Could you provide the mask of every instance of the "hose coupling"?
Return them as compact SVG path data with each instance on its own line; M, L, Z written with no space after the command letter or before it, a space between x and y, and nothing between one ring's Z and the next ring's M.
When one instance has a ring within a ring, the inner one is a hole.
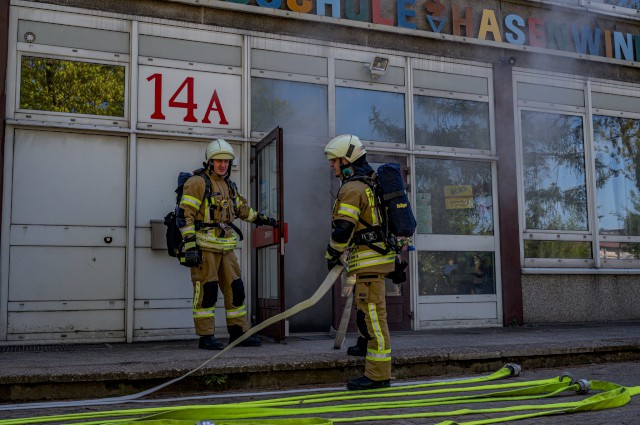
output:
M521 370L521 366L517 364L513 363L507 363L509 364L505 364L504 368L505 367L509 369L511 373L511 376L520 376Z
M579 389L576 393L582 395L589 393L590 389L591 389L590 384L590 382L586 379L579 379L579 380L575 382L579 387Z

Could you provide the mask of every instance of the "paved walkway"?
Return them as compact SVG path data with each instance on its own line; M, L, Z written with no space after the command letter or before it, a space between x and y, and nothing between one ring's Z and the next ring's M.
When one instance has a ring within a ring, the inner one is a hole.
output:
M429 331L392 333L393 375L401 379L433 376L491 372L510 362L518 363L528 368L557 367L593 363L640 360L640 322L612 323L434 330ZM122 344L106 344L47 346L0 346L0 403L55 399L118 396L142 391L181 376L205 363L219 352L197 349L197 340ZM341 351L333 349L333 338L327 334L294 334L281 344L266 339L260 348L237 347L209 362L197 372L157 393L161 395L207 390L286 388L307 385L342 385L348 378L362 375L364 359L346 356L346 347L355 343L356 335L349 334Z

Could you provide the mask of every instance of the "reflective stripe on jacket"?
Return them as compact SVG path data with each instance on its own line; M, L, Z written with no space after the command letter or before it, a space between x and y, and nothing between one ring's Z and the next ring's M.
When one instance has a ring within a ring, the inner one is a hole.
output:
M380 213L375 204L375 199L373 191L366 183L357 180L345 182L341 187L334 205L332 216L332 220L345 220L355 224L354 233L367 228L358 219L361 218L372 226L377 226L381 225ZM393 270L396 254L392 251L386 254L381 254L365 245L356 245L352 243L353 234L347 243L339 243L331 239L329 245L341 253L350 245L348 261L348 271L351 272L365 268L369 271L383 273L387 273ZM384 250L387 246L382 242L374 243Z
M237 193L233 196L229 183L223 178L214 173L205 172L202 176L192 176L184 184L182 197L179 204L183 212L186 224L180 228L183 238L195 234L197 245L203 250L217 252L227 252L236 248L238 240L237 235L229 225L237 218L251 223L257 218L257 214L248 204L245 197ZM211 182L211 197L204 199L206 185L203 178L209 178ZM206 227L196 230L195 221L205 224L218 223L221 227Z

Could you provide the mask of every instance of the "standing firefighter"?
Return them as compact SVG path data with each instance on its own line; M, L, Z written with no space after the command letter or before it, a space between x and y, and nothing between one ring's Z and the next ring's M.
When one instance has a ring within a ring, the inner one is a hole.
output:
M385 294L385 275L394 270L395 252L386 250L381 228L381 211L376 204L374 191L366 181L374 177L374 171L366 160L366 150L356 135L340 135L331 140L325 148L325 153L335 174L342 182L332 213L332 234L325 256L328 261L329 270L338 263L341 255L348 248L347 271L346 283L355 284L354 296L357 311L356 322L360 333L357 345L349 348L348 354L366 356L365 372L363 377L350 380L347 384L348 390L358 390L388 387L390 383L391 361L391 347L387 321Z
M223 344L215 338L215 323L214 316L219 286L223 294L227 326L229 334L229 343L233 342L249 329L245 299L245 292L238 263L233 250L237 245L239 230L232 222L237 218L260 225L276 225L275 220L255 212L248 204L245 198L237 192L236 184L230 180L231 162L235 157L234 151L229 143L222 139L216 139L207 146L205 157L204 170L200 170L186 181L179 204L177 222L184 241L184 256L180 259L182 263L190 268L193 291L193 315L196 334L200 336L199 348L211 350L222 350ZM251 336L240 344L244 346L261 346L259 337Z

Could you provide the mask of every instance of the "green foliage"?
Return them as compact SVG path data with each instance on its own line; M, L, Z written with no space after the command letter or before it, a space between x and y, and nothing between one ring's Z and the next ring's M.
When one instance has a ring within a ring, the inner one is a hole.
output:
M120 117L124 117L125 93L125 67L121 66L45 58L23 56L21 64L21 75L20 108L34 110Z
M556 258L579 259L592 259L591 242L563 241L557 241L525 240L524 245L525 257L530 258Z
M422 145L428 145L475 149L490 149L489 122L489 104L484 102L423 96L414 96L415 124L414 128L416 143Z
M587 203L585 157L582 117L550 113L523 111L522 116L523 151L526 225L527 229L548 230L587 230Z
M201 379L207 387L218 389L224 388L228 378L228 375L207 374L209 375L202 375Z

